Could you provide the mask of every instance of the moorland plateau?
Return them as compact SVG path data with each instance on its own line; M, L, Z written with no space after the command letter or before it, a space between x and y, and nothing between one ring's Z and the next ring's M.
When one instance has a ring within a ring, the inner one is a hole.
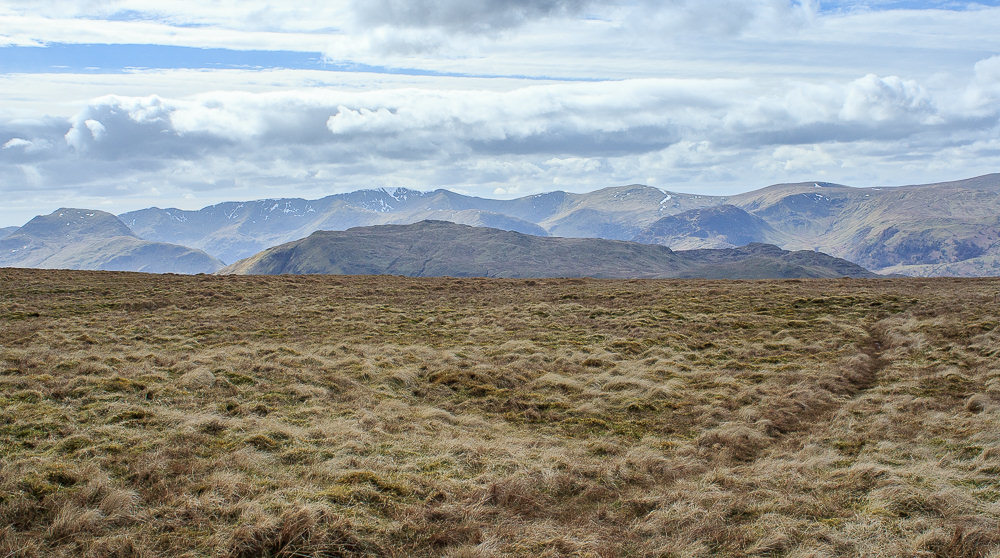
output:
M36 557L279 556L997 556L1000 534L1000 279L850 279L759 281L405 278L388 276L190 276L0 269L0 556Z

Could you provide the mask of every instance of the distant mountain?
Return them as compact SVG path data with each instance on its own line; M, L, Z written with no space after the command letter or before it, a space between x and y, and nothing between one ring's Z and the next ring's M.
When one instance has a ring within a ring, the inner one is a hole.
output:
M102 211L62 208L49 215L36 217L0 240L0 267L18 267L84 269L128 271L193 273L214 272L222 266L221 262L202 251L167 243L146 241L138 237L114 215Z
M445 190L426 192L404 189L374 189L334 195L317 200L289 199L223 203L196 211L154 208L123 214L122 219L140 237L201 248L229 263L275 245L302 238L318 230L342 230L359 226L412 223L429 219L510 230L534 235L631 240L681 249L737 247L753 241L774 244L784 249L821 251L883 273L922 275L955 274L1000 275L1000 173L971 179L916 186L859 188L825 182L780 184L733 196L705 196L677 193L641 185L612 187L582 194L558 191L507 200L473 197Z
M725 204L717 206L690 210L682 213L661 218L643 229L634 239L639 242L669 246L676 249L717 248L726 248L746 245L752 243L780 243L788 240L787 236L777 231L761 218L732 205Z
M735 279L805 278L842 277L875 277L875 274L854 263L821 252L805 250L787 251L771 244L751 243L737 248L688 250L674 252L683 255L698 263L691 270L681 273L679 278Z
M203 249L228 263L253 254L265 248L305 236L317 230L341 230L356 226L417 221L430 218L438 218L471 225L493 226L533 234L547 234L536 224L513 215L491 211L474 198L446 191L421 192L399 188L394 190L366 190L334 195L316 200L294 198L222 203L195 211L152 208L122 214L120 218L140 237L178 243Z
M415 224L360 227L342 231L320 231L300 240L274 247L224 268L221 274L389 274L414 276L551 277L664 278L679 277L758 278L797 277L869 277L874 275L861 267L823 254L788 252L772 246L753 244L743 248L718 250L674 251L666 247L614 240L531 236L515 232L436 221L423 221Z
M498 213L474 209L465 210L437 210L417 211L409 213L403 218L390 220L387 224L409 224L416 221L431 220L445 220L459 224L486 227L512 231L539 236L548 236L548 232L540 226L525 220Z
M565 194L564 203L539 222L551 235L567 237L591 237L624 240L632 240L642 229L664 216L722 203L725 198L675 193L641 185L606 188L585 194Z
M965 180L924 185L878 188L858 188L822 183L779 185L731 197L729 202L760 217L773 227L789 235L781 247L816 249L847 259L874 270L907 274L948 273L974 267L951 264L980 258L979 274L1000 275L1000 268L991 263L991 257L1000 255L1000 173Z
M246 257L273 245L301 238L318 230L339 230L366 225L414 223L423 220L445 220L461 224L492 227L535 235L631 239L645 226L664 216L694 208L718 204L720 198L664 192L655 188L634 185L604 189L585 194L553 192L508 200L499 200L468 196L445 190L422 192L400 188L365 190L329 196L316 200L294 198L222 203L194 211L152 208L121 214L120 218L138 235L144 238L199 247L228 263Z
M7 236L19 228L20 227L12 226L10 227L0 227L0 239L1 239Z

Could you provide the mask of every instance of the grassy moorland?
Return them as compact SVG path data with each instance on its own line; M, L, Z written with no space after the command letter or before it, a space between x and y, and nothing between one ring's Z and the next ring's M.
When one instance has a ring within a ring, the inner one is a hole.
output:
M766 282L422 279L329 276L215 277L0 269L0 556L506 556L1000 556L1000 279L791 280Z

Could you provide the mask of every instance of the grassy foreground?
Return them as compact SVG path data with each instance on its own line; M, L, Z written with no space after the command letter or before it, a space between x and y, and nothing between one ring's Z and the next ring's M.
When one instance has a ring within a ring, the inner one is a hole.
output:
M1000 556L1000 280L899 279L748 282L422 279L330 276L218 277L0 269L0 557L55 556L563 556Z

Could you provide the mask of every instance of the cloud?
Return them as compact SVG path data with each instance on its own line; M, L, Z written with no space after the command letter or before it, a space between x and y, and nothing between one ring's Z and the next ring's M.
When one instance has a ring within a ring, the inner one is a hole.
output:
M676 36L686 37L725 36L747 33L788 32L807 25L815 20L818 9L818 2L811 0L680 0L657 1L650 0L631 7L625 20L633 28L662 34L668 32Z
M461 33L476 33L489 32L517 27L536 19L552 17L565 17L578 14L592 2L588 0L486 0L475 2L464 0L356 0L350 4L360 26L379 26L423 28L442 28Z
M869 74L853 82L849 86L839 115L842 120L851 121L865 121L875 123L904 120L915 120L922 123L933 123L936 110L926 92L913 80L903 80L895 76L881 78L873 74Z
M781 171L815 172L835 164L835 160L822 146L814 145L809 147L793 146L780 146L772 152L772 158L780 167Z
M0 148L0 149L5 150L9 149L22 148L26 150L34 146L34 143L28 140L21 138L17 138L15 137L5 142Z
M870 181L933 170L943 179L1000 164L996 141L1000 111L1000 57L982 58L981 51L995 51L999 10L924 13L920 10L824 13L814 3L779 0L687 0L599 2L353 2L273 5L253 0L244 5L258 20L216 3L182 2L168 9L151 2L57 2L43 18L27 3L0 2L0 27L10 40L104 41L325 50L332 60L368 63L370 73L183 70L94 75L0 75L0 147L0 192L68 192L74 188L95 196L148 197L152 187L174 201L186 195L239 199L378 185L465 187L474 192L528 193L552 188L581 189L642 181L677 190L733 184L746 188L814 172L841 173L835 181ZM440 75L446 72L595 78L594 82ZM949 46L932 52L914 37ZM942 156L963 166L947 173Z
M35 2L0 0L0 45L38 45L51 42L85 44L151 44L246 49L278 49L326 53L333 60L377 58L388 53L410 57L438 51L448 52L449 58L478 53L479 49L502 51L517 45L522 37L544 37L556 32L570 32L577 48L589 46L597 28L609 33L601 38L621 45L623 38L636 33L656 43L684 36L713 35L722 39L732 34L786 32L815 20L815 0L489 0L473 2L461 0L345 0L338 2L309 1L277 4L261 0L242 1L237 8L230 3L178 1L167 4L137 0L121 0L105 2L71 1L48 3L42 14Z
M932 95L913 80L869 75L848 82L820 84L788 82L770 91L758 91L759 85L742 80L680 80L662 79L531 86L508 91L476 91L420 89L389 89L365 92L319 89L263 93L216 92L181 98L108 96L96 99L71 119L61 134L66 145L82 156L115 160L139 157L167 160L208 156L231 157L263 150L265 159L287 157L309 160L334 155L340 161L363 158L456 160L471 156L531 155L546 158L605 157L656 152L682 141L692 145L739 146L792 145L869 140L889 140L983 124L981 119L973 121L940 110ZM31 139L11 131L10 138Z
M977 112L995 110L997 104L1000 100L1000 54L977 62L974 68L974 76L968 88L965 100L969 109Z
M813 83L788 81L766 90L748 80L693 80L659 79L529 86L506 91L401 88L359 92L340 89L315 89L257 93L217 91L183 98L110 96L95 99L60 128L50 121L32 126L0 123L1 159L12 164L41 163L41 177L64 183L83 183L156 173L159 180L175 180L180 184L215 184L220 172L266 182L288 179L317 184L326 176L355 176L368 181L412 174L460 182L499 182L506 171L508 177L555 174L613 176L629 168L645 178L653 168L691 173L700 166L721 172L723 165L758 152L782 163L782 170L804 170L807 163L827 164L825 144L856 144L892 146L905 141L909 149L932 149L943 142L970 143L988 134L1000 108L977 119L939 109L955 99L938 100L916 81L870 75L846 82ZM977 70L979 88L993 67L984 63Z

